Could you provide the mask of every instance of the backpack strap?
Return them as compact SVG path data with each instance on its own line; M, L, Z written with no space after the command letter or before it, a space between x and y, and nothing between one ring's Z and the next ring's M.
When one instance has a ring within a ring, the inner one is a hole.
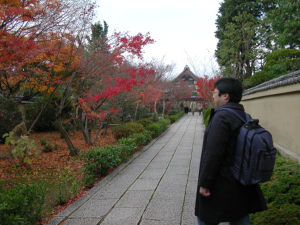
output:
M225 110L229 111L233 113L244 123L245 123L251 120L251 118L249 114L245 113L246 117L246 120L241 116L234 110L230 108L222 108L217 111Z

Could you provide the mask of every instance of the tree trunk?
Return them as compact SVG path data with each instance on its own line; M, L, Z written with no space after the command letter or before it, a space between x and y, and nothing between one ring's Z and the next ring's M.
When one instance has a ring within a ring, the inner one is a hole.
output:
M137 104L134 116L134 121L136 121L137 113L139 105L139 103L137 103Z
M95 137L93 144L95 143L102 128L103 128L104 122L101 122L101 124Z
M69 155L72 156L78 155L77 149L74 146L68 134L64 128L61 121L61 116L58 116L56 120L57 126L59 130L61 133L61 134L65 140L68 146L69 150Z
M163 99L163 110L162 115L164 115L165 111L165 99Z
M83 118L82 113L83 115L82 111L83 112L80 108L78 113L79 115L79 119L80 127L84 137L86 144L88 144L88 138L87 134L83 125L83 120L82 120Z

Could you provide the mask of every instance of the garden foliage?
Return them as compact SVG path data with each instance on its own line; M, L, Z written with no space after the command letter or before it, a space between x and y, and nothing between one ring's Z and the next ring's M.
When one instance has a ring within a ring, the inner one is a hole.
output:
M42 205L44 204L45 200L46 189L44 184L40 184L24 185L16 185L6 190L1 190L2 188L0 186L0 223L3 224L10 225L29 224L27 225L36 224L41 219L42 211Z
M298 162L294 162L289 159L283 157L278 153L276 157L276 161L271 180L260 184L262 190L266 201L268 206L268 210L264 211L251 215L251 224L256 225L266 225L289 224L300 224L300 166Z

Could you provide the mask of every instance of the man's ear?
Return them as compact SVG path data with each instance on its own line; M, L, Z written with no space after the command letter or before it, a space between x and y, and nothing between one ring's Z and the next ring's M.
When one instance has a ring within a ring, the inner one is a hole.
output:
M223 93L223 98L225 101L229 101L230 97L231 96L227 93L225 93L224 95Z

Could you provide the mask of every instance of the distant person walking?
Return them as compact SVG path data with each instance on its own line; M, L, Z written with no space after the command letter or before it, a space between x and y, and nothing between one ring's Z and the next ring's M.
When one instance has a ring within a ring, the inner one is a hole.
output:
M192 102L190 104L190 108L192 112L192 115L194 115L194 113L197 107L196 103L193 99Z
M187 100L185 99L183 103L184 109L185 114L188 114L189 106L189 104Z
M197 103L197 108L199 111L199 116L201 116L202 112L202 103L200 102Z

